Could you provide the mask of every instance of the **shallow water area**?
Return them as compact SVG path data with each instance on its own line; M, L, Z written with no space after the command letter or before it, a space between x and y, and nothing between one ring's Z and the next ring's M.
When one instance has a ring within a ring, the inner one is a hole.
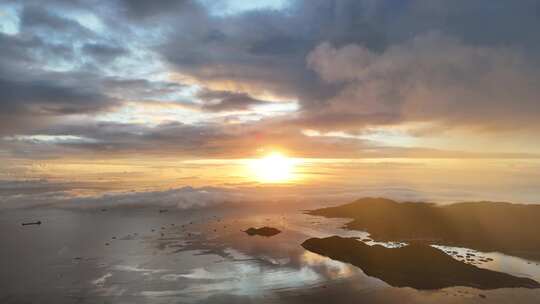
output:
M0 231L4 249L0 252L2 264L0 299L3 303L37 302L42 303L88 303L103 302L126 303L196 303L200 302L237 303L256 301L266 303L295 303L299 302L326 303L330 300L345 303L351 298L378 303L455 303L457 298L461 302L476 303L483 295L492 302L533 303L540 299L540 290L517 289L481 290L457 287L434 291L418 291L411 288L395 288L378 279L365 275L361 269L305 250L299 244L311 237L324 237L334 235L357 237L361 240L369 237L369 233L341 229L346 220L311 216L303 213L305 206L294 206L277 212L268 208L246 208L239 210L219 208L191 210L169 210L162 212L155 208L95 210L36 209L10 211L0 215ZM497 253L476 253L494 259L479 266L539 280L540 266L534 262ZM243 231L248 227L273 226L283 232L272 237L250 236ZM21 221L39 219L44 223L39 226L20 226ZM453 251L473 252L467 249L444 248ZM391 247L400 245L392 243L383 245Z

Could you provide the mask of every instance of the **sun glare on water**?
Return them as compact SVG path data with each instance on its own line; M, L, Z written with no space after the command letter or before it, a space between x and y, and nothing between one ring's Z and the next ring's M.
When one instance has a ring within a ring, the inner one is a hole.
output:
M291 181L294 177L294 172L295 160L287 157L277 152L275 152L259 159L252 160L250 164L251 169L254 175L259 182L270 183L282 183Z

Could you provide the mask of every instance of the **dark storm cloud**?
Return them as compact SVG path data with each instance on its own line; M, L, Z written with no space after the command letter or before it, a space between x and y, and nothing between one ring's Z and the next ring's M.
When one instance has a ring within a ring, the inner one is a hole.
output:
M66 115L95 113L109 108L117 104L117 100L106 95L101 92L96 82L96 76L83 71L52 72L42 68L48 63L43 60L44 56L52 53L63 58L67 58L73 55L70 48L65 48L61 45L51 45L38 36L0 34L0 134L15 134L28 131L35 127L42 126L46 123L52 123L56 119ZM51 60L56 57L48 56Z
M85 151L115 154L144 152L150 155L201 155L202 151L208 154L217 153L214 148L217 142L226 139L229 135L221 129L219 125L190 125L174 122L164 123L154 127L139 124L117 123L102 122L104 123L84 122L78 124L66 124L58 125L53 128L37 130L37 134L48 134L54 136L60 136L69 134L90 140L79 142L65 142L56 144L56 146Z
M0 73L15 73L19 68L23 69L27 66L33 64L33 59L31 55L31 50L43 47L44 43L38 37L15 37L1 33L0 34Z
M205 111L216 112L222 111L226 111L247 110L254 106L259 105L271 104L271 102L256 99L244 93L240 93L225 91L220 91L202 90L196 95L200 100L204 101L203 105L200 108Z
M45 40L58 40L59 38L64 41L56 41L56 43L61 43L65 45L65 47L73 48L75 42L82 39L94 39L97 37L93 32L76 21L61 15L62 11L57 9L48 9L47 6L37 4L23 7L19 17L20 19L20 30L22 35L40 36Z
M262 148L271 151L275 149L286 151L289 156L298 157L331 158L380 158L395 157L418 158L454 158L539 159L540 155L532 153L512 153L492 152L478 153L455 150L445 150L426 148L407 148L376 145L368 140L328 136L306 136L293 129L288 129L273 123L263 127L257 126L231 125L224 128L221 124L207 125L189 125L177 123L166 123L153 127L145 126L138 124L102 123L82 122L78 124L66 124L50 129L42 129L37 134L47 134L52 138L69 135L75 138L66 140L48 141L37 138L5 138L1 141L4 152L16 157L30 157L34 159L45 159L61 157L76 157L84 159L121 157L139 155L150 159L154 157L194 158L198 159L211 158L252 158L254 153Z
M194 0L156 0L152 1L140 0L117 0L118 6L121 12L125 13L131 18L137 19L138 18L144 18L162 15L163 14L173 14L181 10L190 9L196 5Z
M72 20L67 19L57 15L41 7L35 6L25 6L22 10L20 17L20 26L24 28L39 27L44 27L55 30L60 31L70 30L77 29L82 29L82 26L76 22Z
M319 111L311 111L303 113L301 117L290 119L287 123L300 128L307 128L307 129L315 127L319 130L323 131L342 130L346 131L357 130L373 125L390 125L401 122L402 120L399 113L383 113L385 112L363 114L365 113L355 113L355 111L338 111L323 110Z
M114 105L114 100L106 96L83 87L63 86L53 82L47 81L32 81L28 82L16 81L12 81L0 78L0 126L1 133L10 133L18 128L24 129L35 124L38 125L46 120L59 116L71 114L94 113Z
M29 138L20 138L4 139L3 143L5 150L18 156L21 151L40 151L40 157L47 158L56 156L60 151L64 156L69 155L89 158L108 155L112 157L133 154L142 154L149 157L158 156L191 157L199 158L210 157L226 158L249 157L258 149L262 147L287 149L293 155L298 151L305 151L300 155L305 155L321 157L341 157L358 156L361 150L370 145L366 142L359 140L319 137L306 137L297 131L281 127L277 123L267 126L235 124L224 126L220 123L200 125L190 125L179 123L163 123L154 127L138 124L116 123L99 123L83 121L75 123L57 125L52 128L38 129L35 134L47 134L53 138L68 135L77 137L82 140L71 140L43 142ZM336 146L341 148L336 152Z
M254 91L272 90L275 94L300 98L308 108L323 102L338 91L336 86L320 81L315 73L306 67L305 57L320 43L326 41L339 45L357 43L378 50L383 48L388 44L383 27L379 27L374 16L380 12L373 12L375 5L365 1L317 1L294 1L291 7L284 11L257 11L225 17L202 16L192 23L179 23L180 31L175 31L169 38L169 42L159 49L166 59L175 65L180 73L186 73L210 83L224 81L239 83Z
M128 51L123 47L97 43L86 43L82 48L83 52L87 55L92 57L104 63L110 62L118 57L127 54Z
M101 83L105 91L107 91L109 95L118 96L118 98L122 98L130 100L145 101L154 101L172 94L174 94L186 88L187 86L177 82L163 81L151 81L146 79L136 78L128 78L109 77L102 79Z
M0 90L3 92L0 101L0 103L8 108L16 111L17 109L32 112L36 114L48 114L52 115L85 112L96 112L110 101L107 97L95 92L82 88L67 87L48 82L16 82L0 79Z
M354 14L347 19L354 19L361 16L351 13L357 11L346 8L338 8L330 2L314 1L307 5L301 4L290 12L270 11L257 11L226 17L217 17L203 15L189 23L182 22L177 26L183 30L173 32L166 44L158 49L166 59L177 67L178 71L193 76L202 81L210 84L223 82L236 83L252 92L268 90L287 97L300 97L313 103L323 100L334 93L334 86L320 82L314 73L305 67L305 56L321 41L345 41L347 36L352 41L359 41L369 36L368 43L376 46L379 37L364 26L361 31L343 23L342 18L347 12Z
M258 11L224 17L204 16L191 23L180 23L181 30L170 35L169 42L158 50L174 65L178 72L195 77L205 84L218 87L222 81L248 93L270 91L277 95L299 99L302 106L298 124L315 128L339 130L345 124L347 129L358 129L370 124L374 125L415 121L430 121L447 120L457 125L482 125L489 122L481 112L486 110L491 121L503 120L507 126L516 123L537 125L532 118L540 112L535 101L538 94L534 88L539 79L538 49L540 38L532 29L540 27L539 1L480 1L350 1L295 1L287 11ZM325 43L339 50L346 47L359 47L375 57L387 53L379 58L381 72L366 74L355 60L360 56L353 56L338 68L357 67L353 73L376 77L360 81L326 81L318 71L309 66L307 59L319 45ZM431 94L417 112L409 106L411 98L421 98L403 91L414 83L422 83L422 90ZM399 67L385 69L385 65L391 65L394 58L408 65L407 70ZM417 47L422 56L411 57L412 45L421 43ZM426 67L421 79L409 76L420 76L419 67ZM437 42L446 45L449 49L437 47ZM449 98L452 93L462 97ZM513 113L507 116L505 109ZM514 58L524 64L513 62Z
M476 1L410 0L405 1L337 0L296 0L283 10L257 10L225 15L216 14L197 1L96 0L92 1L49 1L46 6L40 1L19 2L20 31L12 35L0 33L0 103L1 133L74 135L95 140L60 144L83 150L109 152L167 150L194 155L240 155L266 143L287 146L306 152L313 150L329 151L337 143L350 156L369 145L356 139L305 138L301 129L356 132L369 127L423 122L432 123L437 130L456 127L496 130L503 128L539 129L540 61L539 52L540 38L534 29L540 28L539 1L519 1L485 0ZM196 110L207 122L191 125L175 122L153 126L113 123L103 125L89 119L77 124L64 124L63 117L107 111L125 100L144 102L162 101L182 103L187 107ZM245 122L236 127L225 119L209 123L217 112L241 111L269 103L260 95L299 101L300 109L291 116L268 118L260 122ZM156 74L157 68L174 79L199 86L190 97L179 93L189 85L176 83Z
M406 10L395 15L390 22L393 37L411 38L420 33L436 30L448 35L461 38L466 44L479 45L501 46L516 45L536 48L540 46L540 37L530 30L540 25L540 2L536 0L513 1L495 0L468 1L464 0L451 1L439 0L432 1L426 0L417 1L407 1Z
M55 123L64 117L76 114L94 114L111 108L118 104L118 100L102 92L99 83L101 76L82 64L86 56L77 52L77 45L84 41L96 39L95 34L75 21L64 17L62 10L54 9L54 1L50 7L30 3L26 6L22 6L20 13L19 32L15 34L0 33L0 135L21 134L46 125ZM117 50L93 47L89 49L93 56L113 56Z

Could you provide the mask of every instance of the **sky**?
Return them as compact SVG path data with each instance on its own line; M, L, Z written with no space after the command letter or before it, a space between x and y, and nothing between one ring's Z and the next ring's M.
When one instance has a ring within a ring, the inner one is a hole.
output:
M240 185L262 186L270 181L259 175L249 161L277 153L285 156L295 175L280 180L300 187L332 184L331 190L345 192L383 180L380 184L403 187L404 182L397 177L407 174L423 181L440 180L440 185L479 180L503 190L505 184L528 194L520 200L540 199L534 191L540 159L540 61L540 1L464 0L281 0L277 1L209 0L78 0L22 1L0 0L0 186L1 200L9 202L23 195L82 196L113 191L189 191L209 186L229 190Z

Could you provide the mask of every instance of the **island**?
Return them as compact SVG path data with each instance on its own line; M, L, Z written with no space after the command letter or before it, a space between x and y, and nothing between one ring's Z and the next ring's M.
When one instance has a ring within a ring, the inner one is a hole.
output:
M270 237L278 234L282 232L276 228L264 226L266 227L256 228L254 228L252 227L244 231L246 233L251 236L257 235L261 236Z
M312 252L343 262L348 263L361 268L366 275L378 278L392 286L399 287L411 287L417 289L439 289L447 287L460 286L472 287L479 289L490 289L520 287L527 288L539 288L540 284L532 279L513 276L505 273L484 269L458 261L454 259L440 250L423 243L412 243L406 246L397 248L389 248L379 245L370 246L354 238L347 238L336 236L324 238L311 238L302 243L302 247Z
M383 198L363 198L351 203L339 206L307 211L310 215L322 216L330 218L349 218L353 220L345 225L347 229L367 231L375 241L396 242L417 242L421 241L432 244L466 247L482 251L496 251L512 255L531 259L540 260L540 233L538 233L538 223L540 223L540 205L517 204L498 202L468 202L443 205L431 203L415 202L398 202Z

